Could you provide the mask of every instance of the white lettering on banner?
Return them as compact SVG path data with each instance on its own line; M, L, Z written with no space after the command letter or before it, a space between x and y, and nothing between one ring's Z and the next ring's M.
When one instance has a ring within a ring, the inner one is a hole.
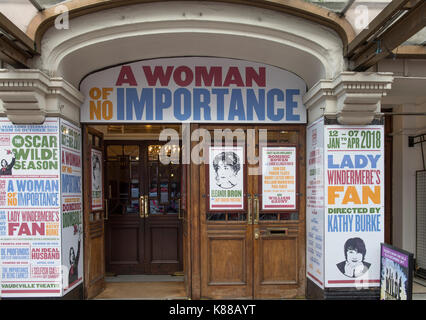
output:
M170 123L183 122L229 122L238 121L248 123L306 123L306 110L301 100L306 90L306 85L302 79L287 71L271 66L230 59L208 58L176 58L174 59L158 59L141 61L104 70L88 76L82 83L81 90L86 97L81 110L81 122L96 122L100 123L121 122L166 122Z

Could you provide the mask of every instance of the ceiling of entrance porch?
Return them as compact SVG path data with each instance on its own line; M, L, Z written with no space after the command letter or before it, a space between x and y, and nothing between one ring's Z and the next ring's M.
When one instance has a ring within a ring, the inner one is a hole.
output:
M42 56L35 62L34 67L64 78L77 88L82 79L92 72L112 66L140 60L164 57L193 56L202 56L232 58L239 59L272 65L292 72L304 79L309 88L320 79L332 78L344 68L342 40L335 31L324 27L319 28L317 23L279 12L231 3L195 1L185 2L185 9L178 1L167 2L143 3L125 7L114 8L77 17L70 21L70 28L66 30L57 30L54 26L46 31L41 43Z
M328 10L348 20L354 29L356 33L361 31L364 23L373 20L375 16L383 10L385 6L393 0L302 0ZM39 13L43 13L45 10L55 6L67 6L68 2L72 4L73 0L0 0L0 11L4 14L19 27L22 31L26 32L29 22ZM89 0L78 0L81 4L94 2Z

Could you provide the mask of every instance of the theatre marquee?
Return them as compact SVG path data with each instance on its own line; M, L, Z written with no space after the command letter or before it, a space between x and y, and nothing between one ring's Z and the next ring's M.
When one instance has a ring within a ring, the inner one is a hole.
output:
M306 90L306 83L295 74L272 66L232 59L187 57L183 58L145 60L117 66L91 74L82 81L80 90L86 96L81 111L81 122L86 123L154 122L163 123L197 122L202 123L226 123L238 121L240 123L306 123L306 110L302 102L302 98Z

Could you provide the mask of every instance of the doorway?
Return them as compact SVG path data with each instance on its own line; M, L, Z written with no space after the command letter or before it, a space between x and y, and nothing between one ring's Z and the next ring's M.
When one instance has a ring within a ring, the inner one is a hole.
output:
M106 272L120 275L139 274L172 274L183 270L182 256L182 218L180 209L181 195L181 167L179 159L180 149L179 145L168 146L164 148L168 156L177 159L166 164L162 161L160 152L163 146L159 141L111 141L105 140L105 183L107 215L105 223L106 240Z
M180 135L180 126L166 125L83 125L83 179L85 191L83 195L85 205L84 210L85 239L84 243L85 267L85 297L91 299L102 293L108 294L112 287L118 286L136 294L144 285L155 292L157 298L161 298L161 292L165 292L165 297L173 296L173 288L177 286L188 294L187 283L188 275L183 273L185 269L183 258L188 254L188 249L183 246L187 221L186 214L186 167L180 164L181 144L179 139L174 144L159 141L159 134L166 128L172 128ZM132 289L129 281L123 281L120 275L136 277ZM144 298L150 291L144 290Z
M229 194L223 205L224 209L220 209L220 205L212 206L213 196L220 197L221 193L215 190L214 183L218 183L219 175L226 177L221 173L215 173L210 166L215 166L215 154L209 155L206 165L200 169L201 286L201 298L226 299L230 298L263 299L304 297L305 290L305 199L303 195L305 175L305 152L304 145L306 129L302 126L245 126L231 127L226 129L237 131L246 139L241 143L236 136L230 144L231 149L239 146L245 161L239 168L242 174L243 186L241 200L229 200ZM215 135L215 131L221 128L217 126L203 126L210 134L212 144L221 148L228 145L225 138ZM268 159L272 160L269 164L261 165ZM259 162L253 161L257 155ZM216 179L212 184L211 179Z

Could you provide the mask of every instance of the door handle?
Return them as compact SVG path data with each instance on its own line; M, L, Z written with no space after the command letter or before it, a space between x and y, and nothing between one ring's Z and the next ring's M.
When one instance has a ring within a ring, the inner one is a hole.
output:
M140 196L139 201L139 212L140 218L144 218L145 217L144 214L145 201L143 196Z
M249 193L248 195L248 211L247 222L249 225L253 224L252 217L252 197Z
M149 202L148 195L145 195L144 198L145 206L144 210L145 212L144 214L145 218L148 218L149 214Z
M260 236L260 232L259 229L255 229L254 236L255 240L258 240Z
M255 214L254 219L254 224L258 224L259 220L259 200L257 195L254 195L254 205L255 209L254 216Z
M181 220L183 219L183 216L181 216L181 199L178 199L178 208L179 206L178 211L178 219Z
M104 199L105 205L104 220L105 221L107 221L109 217L108 214L108 199Z

